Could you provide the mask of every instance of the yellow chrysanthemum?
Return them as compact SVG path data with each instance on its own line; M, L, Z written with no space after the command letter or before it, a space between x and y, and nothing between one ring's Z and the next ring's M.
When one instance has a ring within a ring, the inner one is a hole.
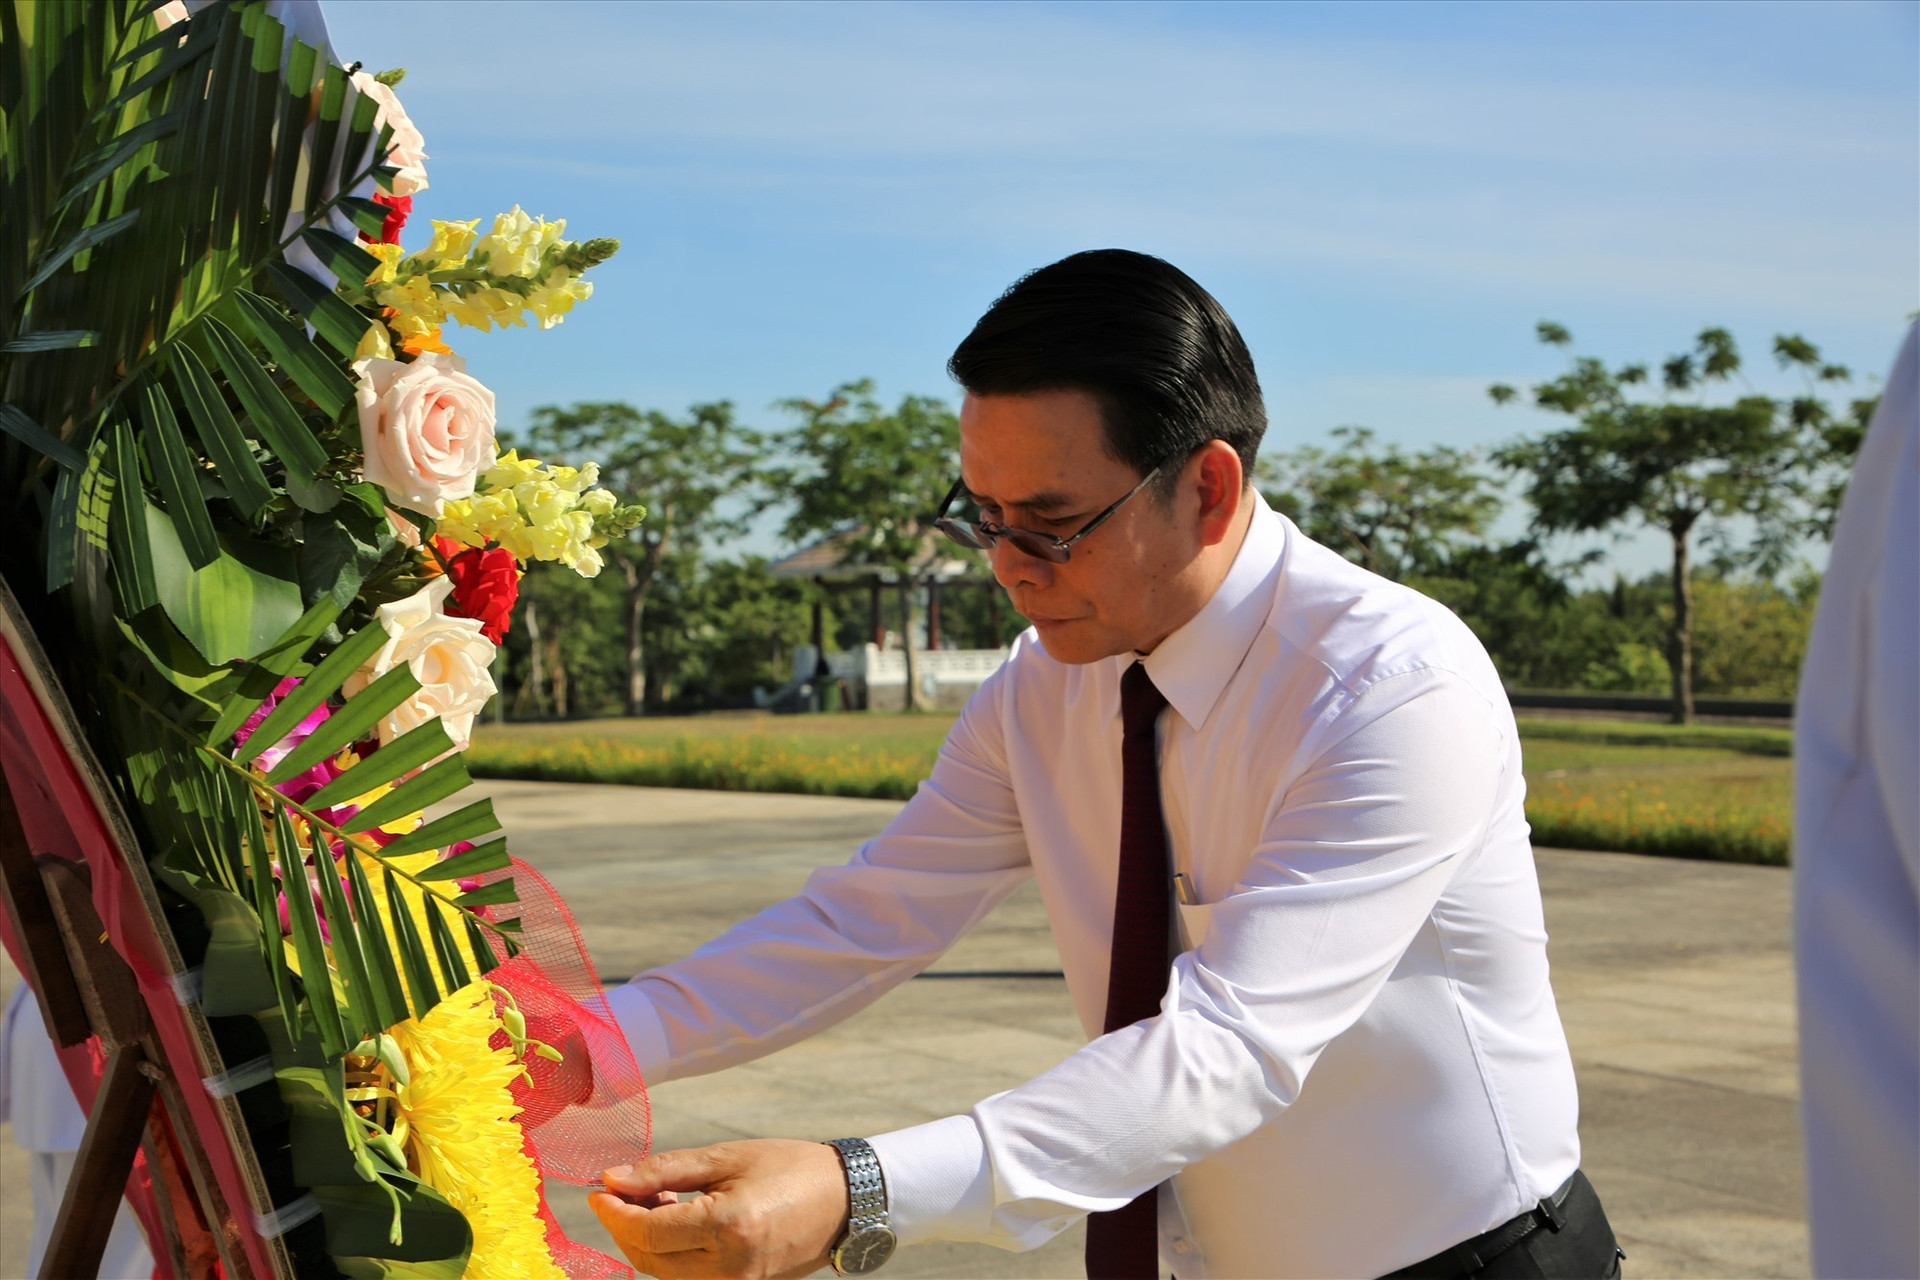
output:
M490 1039L502 1028L489 983L482 980L453 993L421 1019L404 1022L392 1032L406 1058L410 1081L396 1088L399 1115L406 1121L406 1146L413 1170L466 1217L475 1237L466 1276L562 1280L564 1274L551 1259L539 1210L539 1174L523 1147L510 1085L522 1070L510 1047L491 1048Z

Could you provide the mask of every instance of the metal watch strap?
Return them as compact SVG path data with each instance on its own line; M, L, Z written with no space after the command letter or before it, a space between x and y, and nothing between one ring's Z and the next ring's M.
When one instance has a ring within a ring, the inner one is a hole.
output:
M843 1138L827 1141L841 1156L848 1184L850 1209L848 1228L849 1234L869 1227L886 1225L888 1221L888 1200L883 1171L876 1153L867 1141L857 1138Z

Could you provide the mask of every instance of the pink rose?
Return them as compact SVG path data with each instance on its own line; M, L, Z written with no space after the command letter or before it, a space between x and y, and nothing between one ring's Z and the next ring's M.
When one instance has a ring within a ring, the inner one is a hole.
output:
M350 77L354 88L378 104L374 127L376 136L382 126L391 126L393 130L387 164L400 170L392 180L392 195L409 196L429 187L423 161L429 158L424 148L424 137L413 123L391 87L377 80L369 72L357 71Z
M465 362L457 356L421 353L410 363L370 356L353 362L352 369L358 379L357 399L365 458L363 476L381 487L394 503L438 518L446 500L472 497L476 476L495 456L495 399L492 391L465 373Z

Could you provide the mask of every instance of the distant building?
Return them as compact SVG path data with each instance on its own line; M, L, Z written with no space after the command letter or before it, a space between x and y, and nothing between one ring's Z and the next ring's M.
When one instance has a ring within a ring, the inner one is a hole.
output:
M756 691L757 704L776 710L799 711L828 709L901 710L908 705L907 656L902 647L906 610L901 608L901 631L887 628L883 604L885 588L892 587L904 606L906 591L925 590L924 641L913 646L924 708L957 709L1006 658L1006 649L965 650L942 647L941 596L944 589L985 590L997 634L1001 592L997 584L979 574L980 561L952 555L950 543L930 531L922 545L922 558L906 578L894 569L861 562L857 554L864 530L855 527L806 546L768 566L774 576L812 579L828 590L866 587L870 619L868 643L841 653L825 654L824 608L818 599L813 606L811 645L796 648L794 678L779 691Z

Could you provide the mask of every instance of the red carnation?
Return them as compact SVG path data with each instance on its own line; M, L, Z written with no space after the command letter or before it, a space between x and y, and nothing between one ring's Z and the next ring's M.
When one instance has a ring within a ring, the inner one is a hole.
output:
M499 644L509 628L511 612L517 599L520 575L513 555L501 547L469 549L449 560L447 571L452 587L448 604L448 613L481 621L483 634L494 643Z
M388 207L389 211L385 218L379 243L398 244L400 232L409 218L413 202L412 196L395 196L376 191L372 197L375 202Z

